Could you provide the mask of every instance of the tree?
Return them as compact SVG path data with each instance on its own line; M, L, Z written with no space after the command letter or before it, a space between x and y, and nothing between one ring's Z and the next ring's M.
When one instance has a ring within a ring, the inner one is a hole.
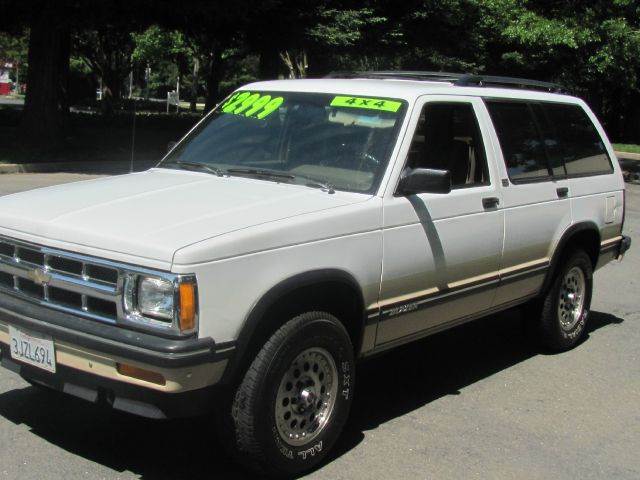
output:
M575 94L585 97L601 118L612 137L623 140L640 139L640 93L638 82L640 71L640 2L632 0L585 2L555 2L551 0L528 2L516 0L475 0L481 14L480 30L485 42L487 54L486 59L487 68L561 83Z
M198 60L199 69L203 74L206 87L206 99L205 112L213 108L222 95L219 87L225 76L227 67L230 62L245 54L242 34L246 27L248 18L253 8L259 8L249 0L238 0L231 6L226 2L219 0L210 1L204 0L190 0L183 3L180 9L175 9L175 3L163 0L153 3L158 16L158 23L170 29L179 29L184 35L186 40L191 47L193 56Z
M195 100L197 96L197 75L199 62L190 46L181 32L173 30L167 30L153 24L143 32L133 34L133 38L135 47L132 54L132 61L154 69L158 67L167 73L166 62L176 67L177 75L171 77L171 81L180 84L181 77L187 74L190 61L194 63L194 73L192 93L192 106L195 111Z
M27 59L28 51L29 35L27 31L22 31L11 34L0 32L0 62L9 62L15 64L15 74L14 80L19 84L24 82L24 78L21 78L21 72L28 66Z
M28 57L27 90L21 128L21 138L26 146L54 148L60 146L63 141L66 125L66 115L68 111L67 95L70 49L70 27L65 14L69 8L66 2L43 1L39 8L33 8L29 13L29 28L30 32Z

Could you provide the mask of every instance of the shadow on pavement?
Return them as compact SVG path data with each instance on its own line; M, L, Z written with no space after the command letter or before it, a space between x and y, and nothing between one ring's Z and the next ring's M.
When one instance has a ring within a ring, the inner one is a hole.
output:
M212 419L204 418L177 421L155 422L100 408L77 399L29 387L0 394L0 414L15 424L26 424L34 434L67 451L119 472L131 472L145 479L194 478L219 478L230 479L257 478L240 471L224 453L216 437ZM364 431L371 430L392 419L406 414L445 395L458 395L464 387L512 366L539 353L526 339L519 312L514 310L437 334L366 362L359 366L357 393L350 420L329 461L342 455L357 446L364 438ZM620 323L624 320L602 312L591 312L588 334L607 325Z

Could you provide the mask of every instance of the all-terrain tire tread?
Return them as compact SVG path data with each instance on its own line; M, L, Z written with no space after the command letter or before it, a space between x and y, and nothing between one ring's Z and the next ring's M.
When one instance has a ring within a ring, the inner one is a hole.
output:
M278 351L285 343L287 338L293 335L308 323L315 320L328 320L343 328L345 336L348 335L342 324L333 316L324 312L312 311L296 316L280 327L269 339L264 345L248 369L236 392L231 410L232 419L235 426L235 433L236 449L244 464L248 469L263 473L276 474L270 467L266 454L257 439L256 430L256 421L254 415L258 394L261 388L260 382L264 379L269 368Z

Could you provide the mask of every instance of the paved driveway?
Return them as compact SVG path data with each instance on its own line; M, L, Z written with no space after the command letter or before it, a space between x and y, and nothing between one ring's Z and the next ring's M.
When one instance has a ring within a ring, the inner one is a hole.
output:
M309 477L320 479L470 478L487 479L640 479L640 310L637 303L640 296L640 186L630 185L627 194L628 206L625 230L634 237L634 246L622 263L613 263L597 273L588 339L571 352L557 355L543 354L530 347L523 337L519 313L510 312L445 332L368 362L359 368L357 394L352 417L331 461ZM0 369L0 478L21 479L78 478L95 479L246 478L222 453L207 420L157 423L99 409L75 399L41 393L7 371ZM0 192L6 193L20 189L83 178L63 175L0 175Z
M97 178L97 175L92 175L69 173L53 173L49 174L0 174L0 195L5 195L31 189L49 186L64 183L72 182Z

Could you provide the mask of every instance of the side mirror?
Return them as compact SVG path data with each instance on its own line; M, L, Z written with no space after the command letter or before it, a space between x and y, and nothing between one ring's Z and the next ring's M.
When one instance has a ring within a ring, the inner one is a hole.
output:
M178 142L176 141L169 141L167 145L167 152L169 152L176 146Z
M414 169L406 169L403 173L398 186L398 193L401 195L408 195L422 193L432 193L445 194L451 192L451 172L448 170L443 170L420 168Z

